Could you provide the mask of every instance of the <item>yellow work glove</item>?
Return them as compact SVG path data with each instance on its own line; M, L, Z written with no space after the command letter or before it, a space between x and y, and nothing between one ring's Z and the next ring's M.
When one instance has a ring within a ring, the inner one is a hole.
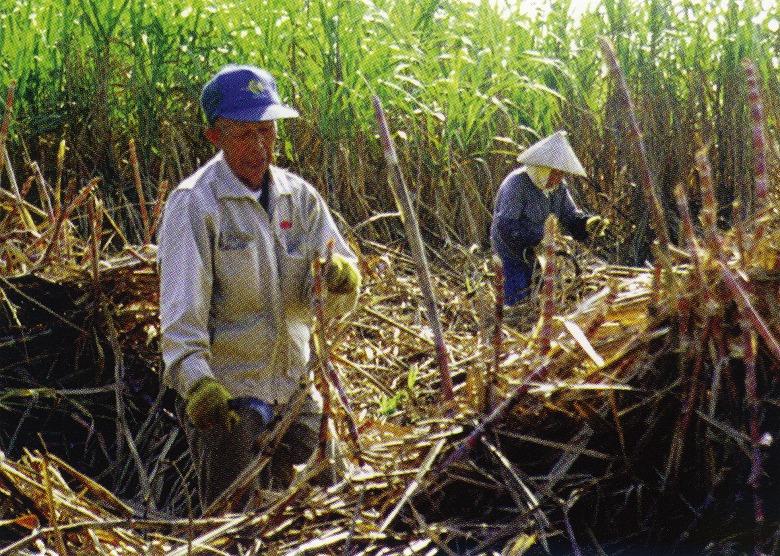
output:
M361 279L360 274L356 267L341 255L334 253L332 256L330 266L325 277L327 288L330 293L339 294L344 294L354 292L359 288Z
M197 429L206 430L216 426L229 431L239 418L237 413L229 408L228 403L231 397L228 391L212 377L203 377L195 382L186 395L186 414Z
M585 226L588 237L592 238L604 236L606 227L609 225L610 221L608 218L603 218L599 216L593 216L587 219Z

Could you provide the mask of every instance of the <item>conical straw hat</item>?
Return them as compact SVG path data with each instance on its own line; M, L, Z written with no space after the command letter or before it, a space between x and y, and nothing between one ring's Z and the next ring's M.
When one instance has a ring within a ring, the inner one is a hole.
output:
M528 166L540 166L559 170L565 173L586 177L586 172L573 150L568 141L566 132L560 130L530 146L518 156L518 162Z

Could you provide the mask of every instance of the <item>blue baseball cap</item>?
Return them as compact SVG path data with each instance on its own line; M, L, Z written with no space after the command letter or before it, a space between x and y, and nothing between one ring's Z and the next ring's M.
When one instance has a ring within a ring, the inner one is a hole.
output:
M282 103L277 90L275 79L267 70L251 65L243 65L229 64L222 68L204 87L201 94L200 100L210 126L220 116L232 120L254 122L299 117L299 112L287 105Z

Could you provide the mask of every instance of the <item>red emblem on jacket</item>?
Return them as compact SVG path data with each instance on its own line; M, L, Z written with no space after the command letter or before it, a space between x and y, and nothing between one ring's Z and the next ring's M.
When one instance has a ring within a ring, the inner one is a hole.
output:
M290 221L286 220L280 222L280 228L284 230L286 230L292 227L292 223Z

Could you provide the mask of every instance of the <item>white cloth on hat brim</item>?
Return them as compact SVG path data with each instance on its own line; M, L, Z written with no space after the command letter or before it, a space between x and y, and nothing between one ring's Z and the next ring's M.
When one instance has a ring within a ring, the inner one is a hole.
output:
M541 189L545 189L548 181L551 170L549 167L539 166L524 166L526 172L536 186Z
M270 121L279 119L294 118L300 117L298 111L284 104L272 104L262 108L243 107L233 110L226 110L218 115L231 120L247 122Z
M299 117L299 112L291 107L281 104L277 105L271 105L265 110L262 116L262 121L274 120L279 119L295 118Z
M518 156L518 161L527 166L537 166L560 170L565 173L586 177L585 170L568 141L565 130L556 132L530 146Z

